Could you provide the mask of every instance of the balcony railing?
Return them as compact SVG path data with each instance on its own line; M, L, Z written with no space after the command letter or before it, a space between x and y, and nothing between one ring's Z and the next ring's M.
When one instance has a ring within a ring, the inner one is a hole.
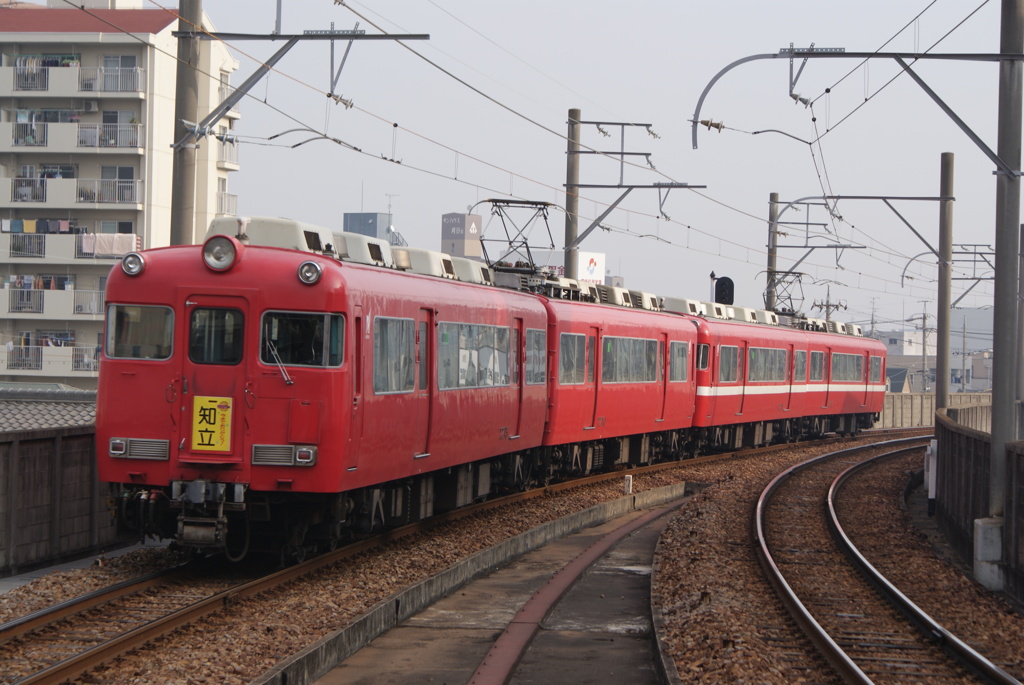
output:
M92 92L98 91L105 92L139 92L145 90L145 71L140 68L122 68L84 67L80 69L79 82L79 91Z
M142 180L101 179L79 179L77 184L78 196L78 202L91 203L141 203L142 191Z
M14 68L14 89L20 91L47 91L49 88L49 67L36 67L20 66Z
M12 315L18 318L32 318L21 316L41 314L51 319L81 319L98 320L103 314L104 291L94 290L60 289L33 289L11 288L0 291L6 293L6 301L0 299L0 315Z
M98 347L75 346L55 347L34 345L32 346L17 346L7 349L0 348L0 371L29 372L42 372L47 375L58 376L65 375L71 371L95 374L99 370L100 358Z
M236 89L231 86L221 85L219 88L219 97L221 102L225 101L229 97L234 93ZM231 107L230 111L234 112L238 112L238 101Z
M237 215L237 195L223 192L217 194L217 201L218 205L217 212L219 214L232 216Z
M78 127L78 146L90 148L103 147L140 147L142 124L109 124L81 123Z
M72 369L75 371L94 371L98 370L100 360L97 348L85 347L76 346L72 348Z
M12 193L11 202L46 202L46 179L14 178L11 184Z
M48 127L47 123L15 123L13 126L13 136L12 141L14 146L33 146L38 147L47 145L48 133Z
M238 163L238 143L231 143L219 142L219 148L220 152L218 162L237 165Z
M9 256L23 258L45 258L46 254L45 235L37 234L12 234L10 237L10 245Z
M42 370L42 346L16 346L6 350L7 360L7 369L18 370Z
M9 294L9 299L8 306L11 313L41 314L44 309L44 290L12 289L7 291Z

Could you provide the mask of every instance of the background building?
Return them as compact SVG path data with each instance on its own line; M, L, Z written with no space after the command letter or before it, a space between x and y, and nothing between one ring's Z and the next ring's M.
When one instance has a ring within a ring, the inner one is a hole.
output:
M480 238L482 230L482 216L470 214L449 213L442 215L441 246L441 251L453 256L466 257L482 261L483 253Z
M125 252L169 244L177 41L172 35L177 26L171 14L159 9L141 9L141 0L85 0L83 10L56 0L45 5L22 3L0 6L0 277L4 290L0 299L0 380L57 382L93 390L98 366L97 352L102 342L103 299L107 272ZM195 243L215 215L236 213L234 197L228 193L228 174L238 169L236 145L212 137L201 142L197 156ZM205 113L222 100L230 75L238 65L219 41L200 41L198 112ZM226 141L239 112L233 111L217 125Z

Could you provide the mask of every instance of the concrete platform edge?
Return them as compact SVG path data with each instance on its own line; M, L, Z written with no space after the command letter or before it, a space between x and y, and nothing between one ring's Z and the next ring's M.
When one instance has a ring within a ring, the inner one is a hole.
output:
M681 483L626 496L547 523L474 555L436 576L421 582L375 605L364 616L345 628L326 635L304 650L286 659L261 676L251 681L251 685L308 685L375 638L473 579L507 563L517 557L549 542L635 510L657 505L685 496L685 484Z

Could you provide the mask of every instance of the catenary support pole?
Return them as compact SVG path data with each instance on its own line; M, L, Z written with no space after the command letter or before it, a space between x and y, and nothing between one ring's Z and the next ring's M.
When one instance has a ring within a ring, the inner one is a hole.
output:
M767 281L764 301L766 310L774 312L776 305L776 281L777 259L777 230L779 193L770 193L769 204L769 218L768 223L769 229L767 251Z
M185 245L194 243L196 158L196 145L194 140L178 146L173 151L170 229L170 245ZM185 122L198 123L198 97L199 39L182 35L178 40L178 59L176 79L174 140L181 141L188 133ZM179 31L194 33L202 23L202 0L179 0Z
M570 246L575 242L578 231L579 191L579 175L581 127L581 109L569 109L568 114L566 192L565 245ZM564 274L566 278L577 279L578 247L567 247L564 256Z
M940 185L940 197L947 198L939 201L939 261L938 272L939 276L937 306L937 346L935 400L936 409L949 407L950 373L951 278L952 258L953 180L954 156L952 152L944 152L941 156Z
M996 177L995 275L993 338L992 436L989 482L989 516L1000 519L1004 513L1006 493L1006 444L1015 439L1016 356L1018 258L1020 238L1020 182L1018 176L998 171ZM1020 170L1022 114L1022 64L1015 60L1002 60L999 65L998 126L997 155L1013 170ZM1024 0L1002 0L1000 53L1020 54L1024 49Z

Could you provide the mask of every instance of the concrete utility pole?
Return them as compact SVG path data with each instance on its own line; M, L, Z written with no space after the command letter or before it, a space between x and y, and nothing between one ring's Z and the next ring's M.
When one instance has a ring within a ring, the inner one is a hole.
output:
M581 133L581 110L573 108L568 111L566 195L565 242L566 247L564 255L564 277L571 279L577 279L578 247L571 247L576 241L578 232L580 147Z
M171 198L170 245L185 245L193 243L195 215L196 144L191 143L175 147L173 154L173 165ZM197 38L181 35L178 40L176 83L174 140L181 140L190 133L183 121L198 122L198 94L199 42ZM195 33L202 20L202 0L180 0L178 31L185 33Z
M777 251L778 204L779 198L778 193L770 193L769 204L769 231L767 251L767 281L764 302L767 311L774 311L776 306L776 285Z
M993 323L993 370L991 452L989 487L989 517L1001 519L1004 514L1007 475L1006 444L1015 439L1015 390L1018 348L1016 339L1018 260L1020 241L1020 191L1019 176L1021 153L1022 107L1022 72L1024 68L1020 61L1009 59L999 62L998 132L997 155L1014 173L996 172L995 277ZM1024 0L1002 0L1000 52L1004 54L1020 54L1024 49Z
M950 363L950 343L952 247L953 170L954 154L947 152L941 154L940 193L939 234L939 249L937 315L937 364L935 394L935 408L947 408L949 403Z

